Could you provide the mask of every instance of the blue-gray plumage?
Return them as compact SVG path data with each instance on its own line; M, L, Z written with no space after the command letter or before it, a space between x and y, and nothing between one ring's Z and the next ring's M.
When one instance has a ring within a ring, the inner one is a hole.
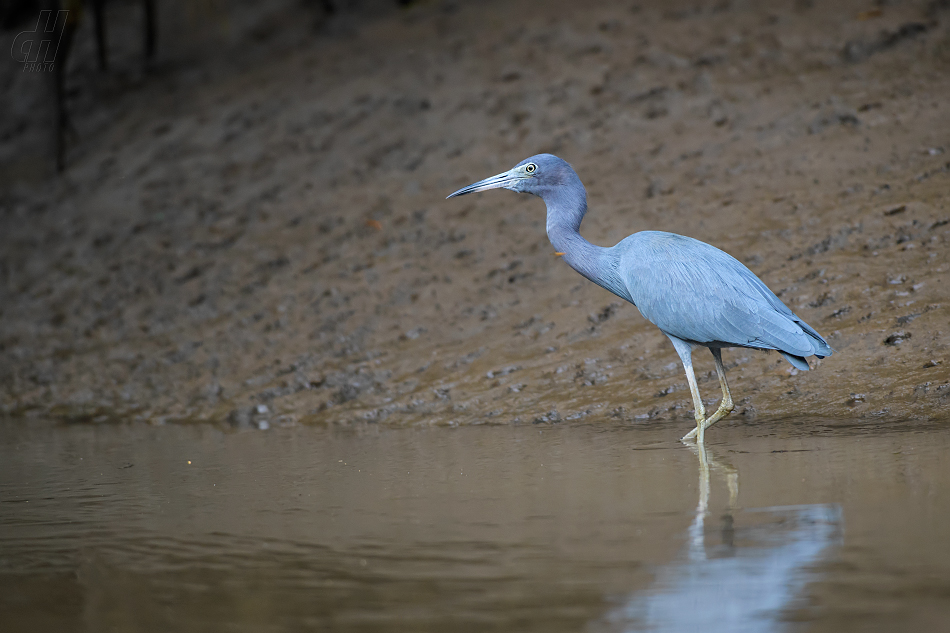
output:
M570 164L548 153L526 159L508 171L456 191L448 198L500 187L541 197L547 206L547 235L559 255L581 275L638 307L643 316L658 327L670 339L682 361L694 403L697 426L684 439L694 438L702 444L705 430L734 409L721 358L721 347L742 347L778 351L797 369L808 370L807 356L825 357L832 354L832 349L817 332L788 309L774 293L743 264L725 252L693 238L659 231L644 231L633 234L612 247L599 247L588 242L578 231L587 209L586 190ZM698 346L708 347L713 354L723 396L720 407L707 419L692 367L691 351Z

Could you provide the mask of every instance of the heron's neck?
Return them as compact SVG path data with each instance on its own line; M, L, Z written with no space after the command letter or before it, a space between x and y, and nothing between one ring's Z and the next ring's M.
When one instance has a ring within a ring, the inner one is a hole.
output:
M544 197L547 208L547 235L556 252L563 253L563 258L572 268L591 281L626 300L630 300L625 286L619 274L619 255L613 247L607 248L593 245L579 233L580 224L586 212L586 192L581 191L582 197L572 199L566 196Z

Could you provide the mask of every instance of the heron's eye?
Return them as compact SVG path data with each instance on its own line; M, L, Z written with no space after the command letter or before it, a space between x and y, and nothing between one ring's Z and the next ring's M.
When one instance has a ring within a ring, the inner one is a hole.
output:
M537 167L534 163L530 163L525 166L525 172L529 174L533 173L536 171Z

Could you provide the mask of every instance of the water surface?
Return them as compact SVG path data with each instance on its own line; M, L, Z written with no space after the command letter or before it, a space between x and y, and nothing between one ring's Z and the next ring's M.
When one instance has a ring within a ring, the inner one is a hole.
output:
M0 614L4 631L287 631L618 631L663 630L749 631L950 630L950 548L947 544L950 429L940 425L847 426L810 421L724 424L713 433L705 454L678 442L682 424L601 422L421 429L295 427L233 434L211 426L65 425L19 420L0 423Z

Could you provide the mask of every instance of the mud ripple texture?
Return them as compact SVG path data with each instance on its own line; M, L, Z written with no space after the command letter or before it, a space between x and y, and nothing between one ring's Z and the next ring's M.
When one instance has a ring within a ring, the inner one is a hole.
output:
M162 59L151 73L96 76L92 46L77 44L73 134L65 175L48 175L31 95L44 92L11 70L5 79L20 95L4 105L0 211L0 413L76 420L212 421L241 428L303 423L413 425L552 423L609 416L638 424L659 418L691 420L689 392L672 346L636 310L579 277L551 253L540 200L503 192L445 202L445 194L538 152L554 152L572 162L588 187L591 210L582 230L593 243L612 244L638 229L669 230L712 242L745 262L796 312L826 335L837 353L811 372L797 373L778 356L736 349L725 353L740 416L814 417L879 421L945 419L950 408L950 134L950 14L941 3L907 2L868 12L865 3L590 3L518 1L428 4L301 21L299 5L274 3L252 30L232 15L230 33L212 38L166 15ZM718 396L711 358L696 355L704 397Z

